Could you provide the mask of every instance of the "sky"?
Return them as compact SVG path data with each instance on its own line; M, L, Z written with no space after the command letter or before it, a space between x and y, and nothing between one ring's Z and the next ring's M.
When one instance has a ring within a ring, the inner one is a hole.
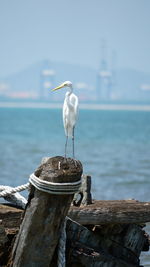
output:
M107 56L110 57L112 51L116 51L116 60L117 68L128 68L150 73L150 0L24 0L0 0L0 77L4 77L10 74L20 71L30 65L45 59L89 66L97 69L99 65L101 54L101 41L105 40L108 52Z

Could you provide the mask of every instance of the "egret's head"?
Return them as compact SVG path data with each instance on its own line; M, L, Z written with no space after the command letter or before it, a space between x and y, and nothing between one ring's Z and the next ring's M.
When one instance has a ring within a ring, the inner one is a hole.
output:
M54 91L60 89L64 87L67 87L72 88L72 82L68 81L66 81L64 82L57 87L51 90Z

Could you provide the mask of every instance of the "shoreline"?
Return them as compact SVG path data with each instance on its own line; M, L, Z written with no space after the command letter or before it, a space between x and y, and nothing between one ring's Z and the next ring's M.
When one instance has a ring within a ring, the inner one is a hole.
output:
M97 110L118 110L135 111L150 111L150 105L143 104L86 104L82 103L84 104L80 104L80 109ZM33 102L0 102L0 108L34 108L49 109L62 108L63 104L59 103L55 103Z

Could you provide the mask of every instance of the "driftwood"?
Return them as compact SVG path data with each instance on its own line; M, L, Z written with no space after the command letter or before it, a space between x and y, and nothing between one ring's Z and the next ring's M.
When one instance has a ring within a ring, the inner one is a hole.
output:
M150 222L150 202L141 202L133 200L127 200L105 201L95 201L94 199L93 204L86 206L74 207L76 206L71 206L69 210L68 215L71 219L83 225L88 225L111 224L115 224L122 223L120 224L139 223L143 223ZM23 212L23 210L3 204L4 205L0 205L0 220L2 220L3 224L6 228L13 228L12 225L19 228L21 215Z
M68 219L67 226L67 253L68 257L67 260L67 266L80 266L81 263L83 267L84 266L93 267L103 266L112 267L117 266L122 267L139 266L139 256L142 250L148 250L149 247L147 237L142 229L140 225L131 224L129 225L105 225L96 227L93 231L89 231L87 228L80 225Z
M120 222L114 223L114 216L106 214L107 221L101 220L95 225L93 220L91 225L87 224L85 227L75 222L68 220L67 223L67 267L78 267L82 266L95 267L135 267L139 266L139 256L142 251L149 251L149 239L147 234L143 230L144 225L144 216L140 222L133 221L134 210L135 208L138 215L138 209L139 211L149 215L149 205L144 205L147 203L133 201L129 201L96 201L94 205L84 206L79 208L75 207L70 207L70 213L73 213L73 210L77 211L82 209L87 211L95 205L99 211L101 206L105 206L105 211L111 210L112 213L124 211L132 217L132 222L126 223L126 216L124 222ZM0 231L4 237L0 239L0 245L1 251L0 258L5 266L7 260L10 250L10 246L13 236L17 233L23 211L19 209L5 205L0 205L0 217L2 220ZM102 210L102 216L104 219L104 210ZM135 216L136 221L138 216ZM128 208L130 212L127 213ZM117 208L115 210L115 204ZM148 221L148 217L145 220Z
M32 266L49 267L52 260L55 249L58 243L59 238L60 234L60 229L66 215L67 215L69 207L73 199L73 195L58 195L50 194L40 191L36 189L32 186L29 197L29 199L22 223L14 245L11 259L10 266L17 267L28 267ZM75 162L71 159L67 159L67 161L62 157L55 157L51 158L44 163L35 171L35 175L41 179L46 181L58 183L75 182L81 179L82 171L82 165L77 161Z
M118 200L116 201L93 201L92 205L76 207L71 207L69 211L68 216L72 219L83 225L95 225L99 224L118 223L141 223L150 222L150 202L141 202L134 200Z

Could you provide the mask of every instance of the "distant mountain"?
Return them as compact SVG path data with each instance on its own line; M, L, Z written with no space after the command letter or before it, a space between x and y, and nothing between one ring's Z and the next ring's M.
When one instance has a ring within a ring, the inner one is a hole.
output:
M116 72L116 91L120 93L120 97L123 99L135 100L139 101L143 100L148 101L146 100L150 101L150 73L145 73L131 69L121 69Z
M76 88L77 92L82 100L88 101L97 100L97 96L100 84L97 83L98 73L96 69L90 67L60 62L49 62L45 60L29 66L25 69L19 72L0 79L0 94L1 98L7 97L16 98L35 98L43 95L43 97L50 97L51 100L61 100L64 95L64 92L55 95L51 95L49 89L63 81L67 80L71 80L74 84ZM129 69L120 69L115 71L113 79L113 85L111 88L111 92L109 92L108 101L124 101L128 100L135 101L150 101L150 74L140 72L135 70Z

